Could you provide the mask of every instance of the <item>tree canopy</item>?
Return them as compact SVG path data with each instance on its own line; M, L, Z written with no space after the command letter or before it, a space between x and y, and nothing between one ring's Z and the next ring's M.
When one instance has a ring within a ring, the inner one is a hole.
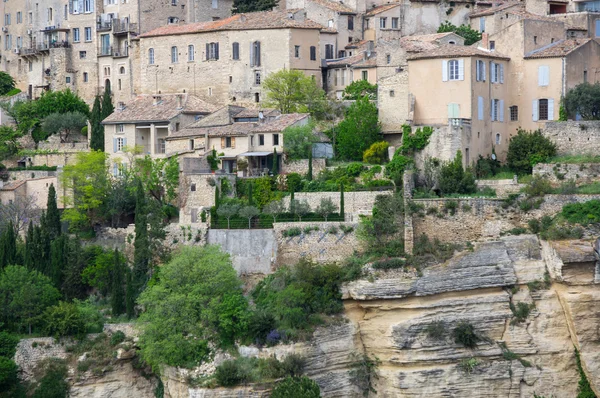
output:
M311 123L303 126L294 126L286 128L283 132L284 148L288 160L308 159L312 151L313 145L318 141L316 136L313 131L314 127Z
M345 119L339 123L337 136L336 149L338 157L345 160L362 160L363 154L372 144L381 139L381 130L378 115L377 106L373 103L365 96L353 103L347 111Z
M7 94L12 90L15 88L15 82L13 78L8 73L4 72L0 72L0 96L3 96Z
M234 0L233 5L232 12L233 14L272 10L272 9L278 5L279 0Z
M357 100L366 95L369 99L377 99L377 84L371 84L366 80L362 79L354 81L344 89L344 100Z
M267 76L263 83L266 94L266 104L276 108L283 113L305 112L313 114L323 112L324 105L327 101L325 93L317 84L315 80L298 70L293 70L283 69Z
M543 136L540 130L530 132L519 129L518 133L510 139L507 157L507 162L510 169L518 174L530 174L534 165L546 161L556 155L556 145L549 139Z
M574 118L576 115L580 115L583 120L600 120L600 83L594 83L596 84L584 83L580 84L568 91L564 99L564 106L566 111L569 116Z
M61 142L69 142L69 138L74 134L81 134L82 130L87 124L87 118L82 112L68 112L63 114L59 113L53 113L44 118L42 125L42 130L48 135L59 134Z
M470 26L463 24L457 27L449 21L445 21L439 26L437 33L453 32L464 38L464 45L467 46L471 45L482 39L481 33L471 28Z

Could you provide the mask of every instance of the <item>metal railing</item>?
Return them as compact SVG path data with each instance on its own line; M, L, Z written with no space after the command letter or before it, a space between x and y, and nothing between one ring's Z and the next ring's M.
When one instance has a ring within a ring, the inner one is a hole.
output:
M114 34L121 34L131 32L135 33L138 29L138 24L136 23L132 23L128 21L113 20L112 24L112 30Z

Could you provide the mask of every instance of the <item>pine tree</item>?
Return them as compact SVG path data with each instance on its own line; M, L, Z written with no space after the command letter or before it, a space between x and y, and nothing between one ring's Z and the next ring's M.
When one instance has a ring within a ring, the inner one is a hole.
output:
M126 307L124 287L124 264L119 253L118 249L115 249L114 254L114 258L113 271L111 281L111 301L112 315L117 316L122 314L126 311Z
M104 127L101 123L102 119L103 121L101 106L100 97L96 96L90 117L91 136L90 137L90 149L95 150L104 151L104 139Z
M11 220L4 231L0 237L0 269L2 269L8 265L16 265L17 255L16 235L14 230L14 226Z
M136 294L139 294L144 289L148 279L149 270L150 254L148 231L148 217L146 211L146 204L144 192L141 180L138 180L136 196L135 219L134 261L133 270L133 282Z
M48 230L49 235L51 239L55 239L56 237L60 236L61 232L61 226L60 215L57 206L57 200L55 187L52 183L49 188L47 202L47 207L46 218Z
M342 221L346 220L345 219L344 198L344 186L342 182L340 185L340 206L339 213L341 220Z
M23 265L30 269L34 269L35 260L35 256L36 256L34 251L36 247L34 228L33 221L30 221L27 232L26 237L25 246L24 261Z
M50 277L54 285L57 289L61 289L62 287L64 276L64 271L63 267L67 266L69 250L69 241L67 235L62 235L53 240L51 244L50 263Z
M306 177L308 181L312 181L313 177L313 172L312 159L313 161L312 153L312 149L310 153L309 152L308 165L308 170L307 175Z
M134 316L135 308L135 301L136 297L133 285L132 275L131 271L127 270L126 283L126 311L127 315L130 319Z

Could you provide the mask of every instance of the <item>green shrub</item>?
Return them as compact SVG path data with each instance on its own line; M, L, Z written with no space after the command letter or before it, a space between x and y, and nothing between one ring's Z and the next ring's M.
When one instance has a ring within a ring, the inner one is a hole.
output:
M452 193L462 194L477 193L477 188L474 175L469 170L465 171L462 162L462 152L458 151L454 159L450 162L445 163L440 169L439 188L443 195L454 194Z
M320 389L317 383L307 377L287 377L275 386L271 394L271 398L320 398Z
M340 229L344 234L348 234L354 231L354 227L352 226L344 225L340 225Z
M475 332L473 325L467 321L460 321L457 325L453 330L452 334L455 342L462 345L467 348L476 348L477 344L481 339Z
M227 387L231 387L242 384L245 384L252 381L252 373L253 363L252 358L237 358L239 359L225 361L218 366L217 367L215 373L215 379L220 386Z
M534 176L530 182L530 183L526 185L524 189L524 193L530 197L543 196L546 194L552 193L553 189L550 183L546 178L538 176Z
M479 361L475 358L467 358L469 359L464 359L460 362L459 366L463 372L468 373L466 374L471 374L479 364Z
M248 335L250 342L259 345L264 345L267 341L267 335L277 327L277 323L275 317L271 313L261 310L253 311L248 322Z
M578 388L577 392L578 392L577 398L596 398L594 391L593 391L581 364L580 356L579 351L575 348L575 353L577 368L580 375L580 379L578 382Z
M297 192L302 190L302 188L303 180L301 175L297 173L289 173L286 177L287 188L289 192Z
M446 331L446 326L444 322L442 321L435 321L431 323L425 328L425 332L426 332L428 337L435 340L441 340L445 337Z
M338 228L335 226L330 226L327 231L327 233L335 235L338 233Z
M285 237L292 237L299 236L302 234L302 230L298 227L293 227L282 231L282 235Z
M526 303L518 302L516 308L511 302L510 307L514 317L514 320L510 323L517 324L521 323L525 321L529 315L532 308L535 308L534 305L530 305Z
M584 234L583 228L579 227L571 227L563 225L553 225L546 230L540 233L540 237L545 240L556 240L577 239L581 239Z
M438 208L436 207L431 207L427 209L426 214L431 215L437 215L438 213Z
M541 230L541 224L539 220L535 219L532 219L528 221L528 225L531 232L535 234L539 233Z
M377 370L381 362L376 356L372 358L365 354L352 353L350 356L351 363L350 365L352 369L349 373L351 382L361 391L364 397L368 397L371 392L377 393L373 386L375 380L378 379Z
M372 268L381 270L396 269L402 268L406 265L406 261L402 259L398 258L393 258L389 259L385 259L374 262L372 265Z
M302 375L306 364L306 359L298 354L288 354L281 362L281 372L285 375L295 377Z
M117 332L113 333L110 339L110 344L113 346L115 346L123 342L126 338L125 334L121 331L115 331Z
M76 305L72 303L60 302L59 304L49 308L45 312L43 316L45 323L45 327L44 329L46 334L57 337L72 336L80 336L86 333L85 323Z
M456 211L456 210L458 207L458 202L453 200L449 200L445 202L444 207L444 212L446 213L450 213L450 215L455 215Z
M52 358L51 359L42 364L44 374L33 394L33 398L67 398L70 386L66 380L68 373L68 369L64 360Z
M599 222L600 220L600 200L596 199L581 203L575 203L564 205L561 213L564 218L571 223L576 223L586 225Z
M388 149L389 145L387 141L374 142L364 153L363 156L363 162L371 164L382 164L388 160Z
M507 162L510 169L518 174L531 174L533 166L538 163L546 162L552 157L556 155L556 145L550 140L542 135L541 131L537 130L533 132L529 132L519 129L517 135L513 136L510 140L507 156Z
M546 271L544 275L544 279L540 281L541 280L535 280L527 283L528 289L532 292L548 289L551 285L551 281L549 273Z
M527 233L527 230L524 228L520 227L516 227L508 231L507 232L512 235L519 235Z
M309 234L313 231L319 231L319 227L317 226L308 226L303 229L303 233L305 234Z
M4 331L0 332L0 357L12 358L16 352L16 348L19 342L19 338L16 336Z
M413 253L414 256L428 257L432 257L439 262L444 262L453 256L454 252L457 247L453 244L440 242L438 238L430 240L428 236L422 233L414 242Z
M18 383L18 379L17 375L18 371L18 367L15 362L11 359L6 357L0 357L0 390L6 391L14 385Z
M464 203L462 207L463 212L470 212L472 208L468 203Z
M346 172L349 177L358 177L360 174L365 168L363 164L356 162L349 164L346 168Z

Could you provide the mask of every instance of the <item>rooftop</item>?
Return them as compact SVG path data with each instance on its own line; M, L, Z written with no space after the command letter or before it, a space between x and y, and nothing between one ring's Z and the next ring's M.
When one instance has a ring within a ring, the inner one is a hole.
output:
M485 49L468 46L454 45L443 45L434 49L426 51L409 56L408 60L413 60L433 58L467 57L477 56L482 57L510 60L510 58L494 51L485 50Z
M587 38L580 38L578 39L565 39L557 41L548 45L532 51L526 54L525 57L527 59L550 58L563 57L569 54L573 51L584 45L593 39Z
M398 3L394 3L396 4L388 4L375 7L365 13L365 17L370 17L389 10L399 6L400 4Z
M0 191L11 191L15 190L20 187L26 183L26 180L20 180L16 181L13 181L9 183L5 183L1 188L0 186Z
M524 9L524 3L520 2L509 1L509 2L502 3L494 5L491 7L487 7L482 10L477 10L473 12L469 15L470 18L474 18L484 16L492 15L497 12L509 9L513 7L519 7Z
M462 45L464 39L453 32L441 33L422 35L406 36L400 39L400 46L408 52L421 52L434 50L439 47L439 40L446 38L450 38L455 37L456 39L457 45Z
M177 25L168 25L160 27L138 36L144 38L161 36L190 34L216 31L278 29L283 28L312 29L322 29L323 26L311 20L304 18L301 10L266 11L241 14L237 14L225 19L214 21Z
M324 0L310 0L311 2L341 13L355 14L356 12L351 8L340 1Z
M205 114L209 114L217 110L217 106L208 103L195 96L185 93L181 94L168 94L146 95L139 95L122 109L117 108L113 113L103 120L103 124L151 122L164 122L168 121L182 113Z
M338 59L330 60L327 61L327 66L333 68L338 67L353 66L358 68L363 67L376 67L376 53L372 51L371 56L365 59L365 55L362 51L360 53L352 56Z

